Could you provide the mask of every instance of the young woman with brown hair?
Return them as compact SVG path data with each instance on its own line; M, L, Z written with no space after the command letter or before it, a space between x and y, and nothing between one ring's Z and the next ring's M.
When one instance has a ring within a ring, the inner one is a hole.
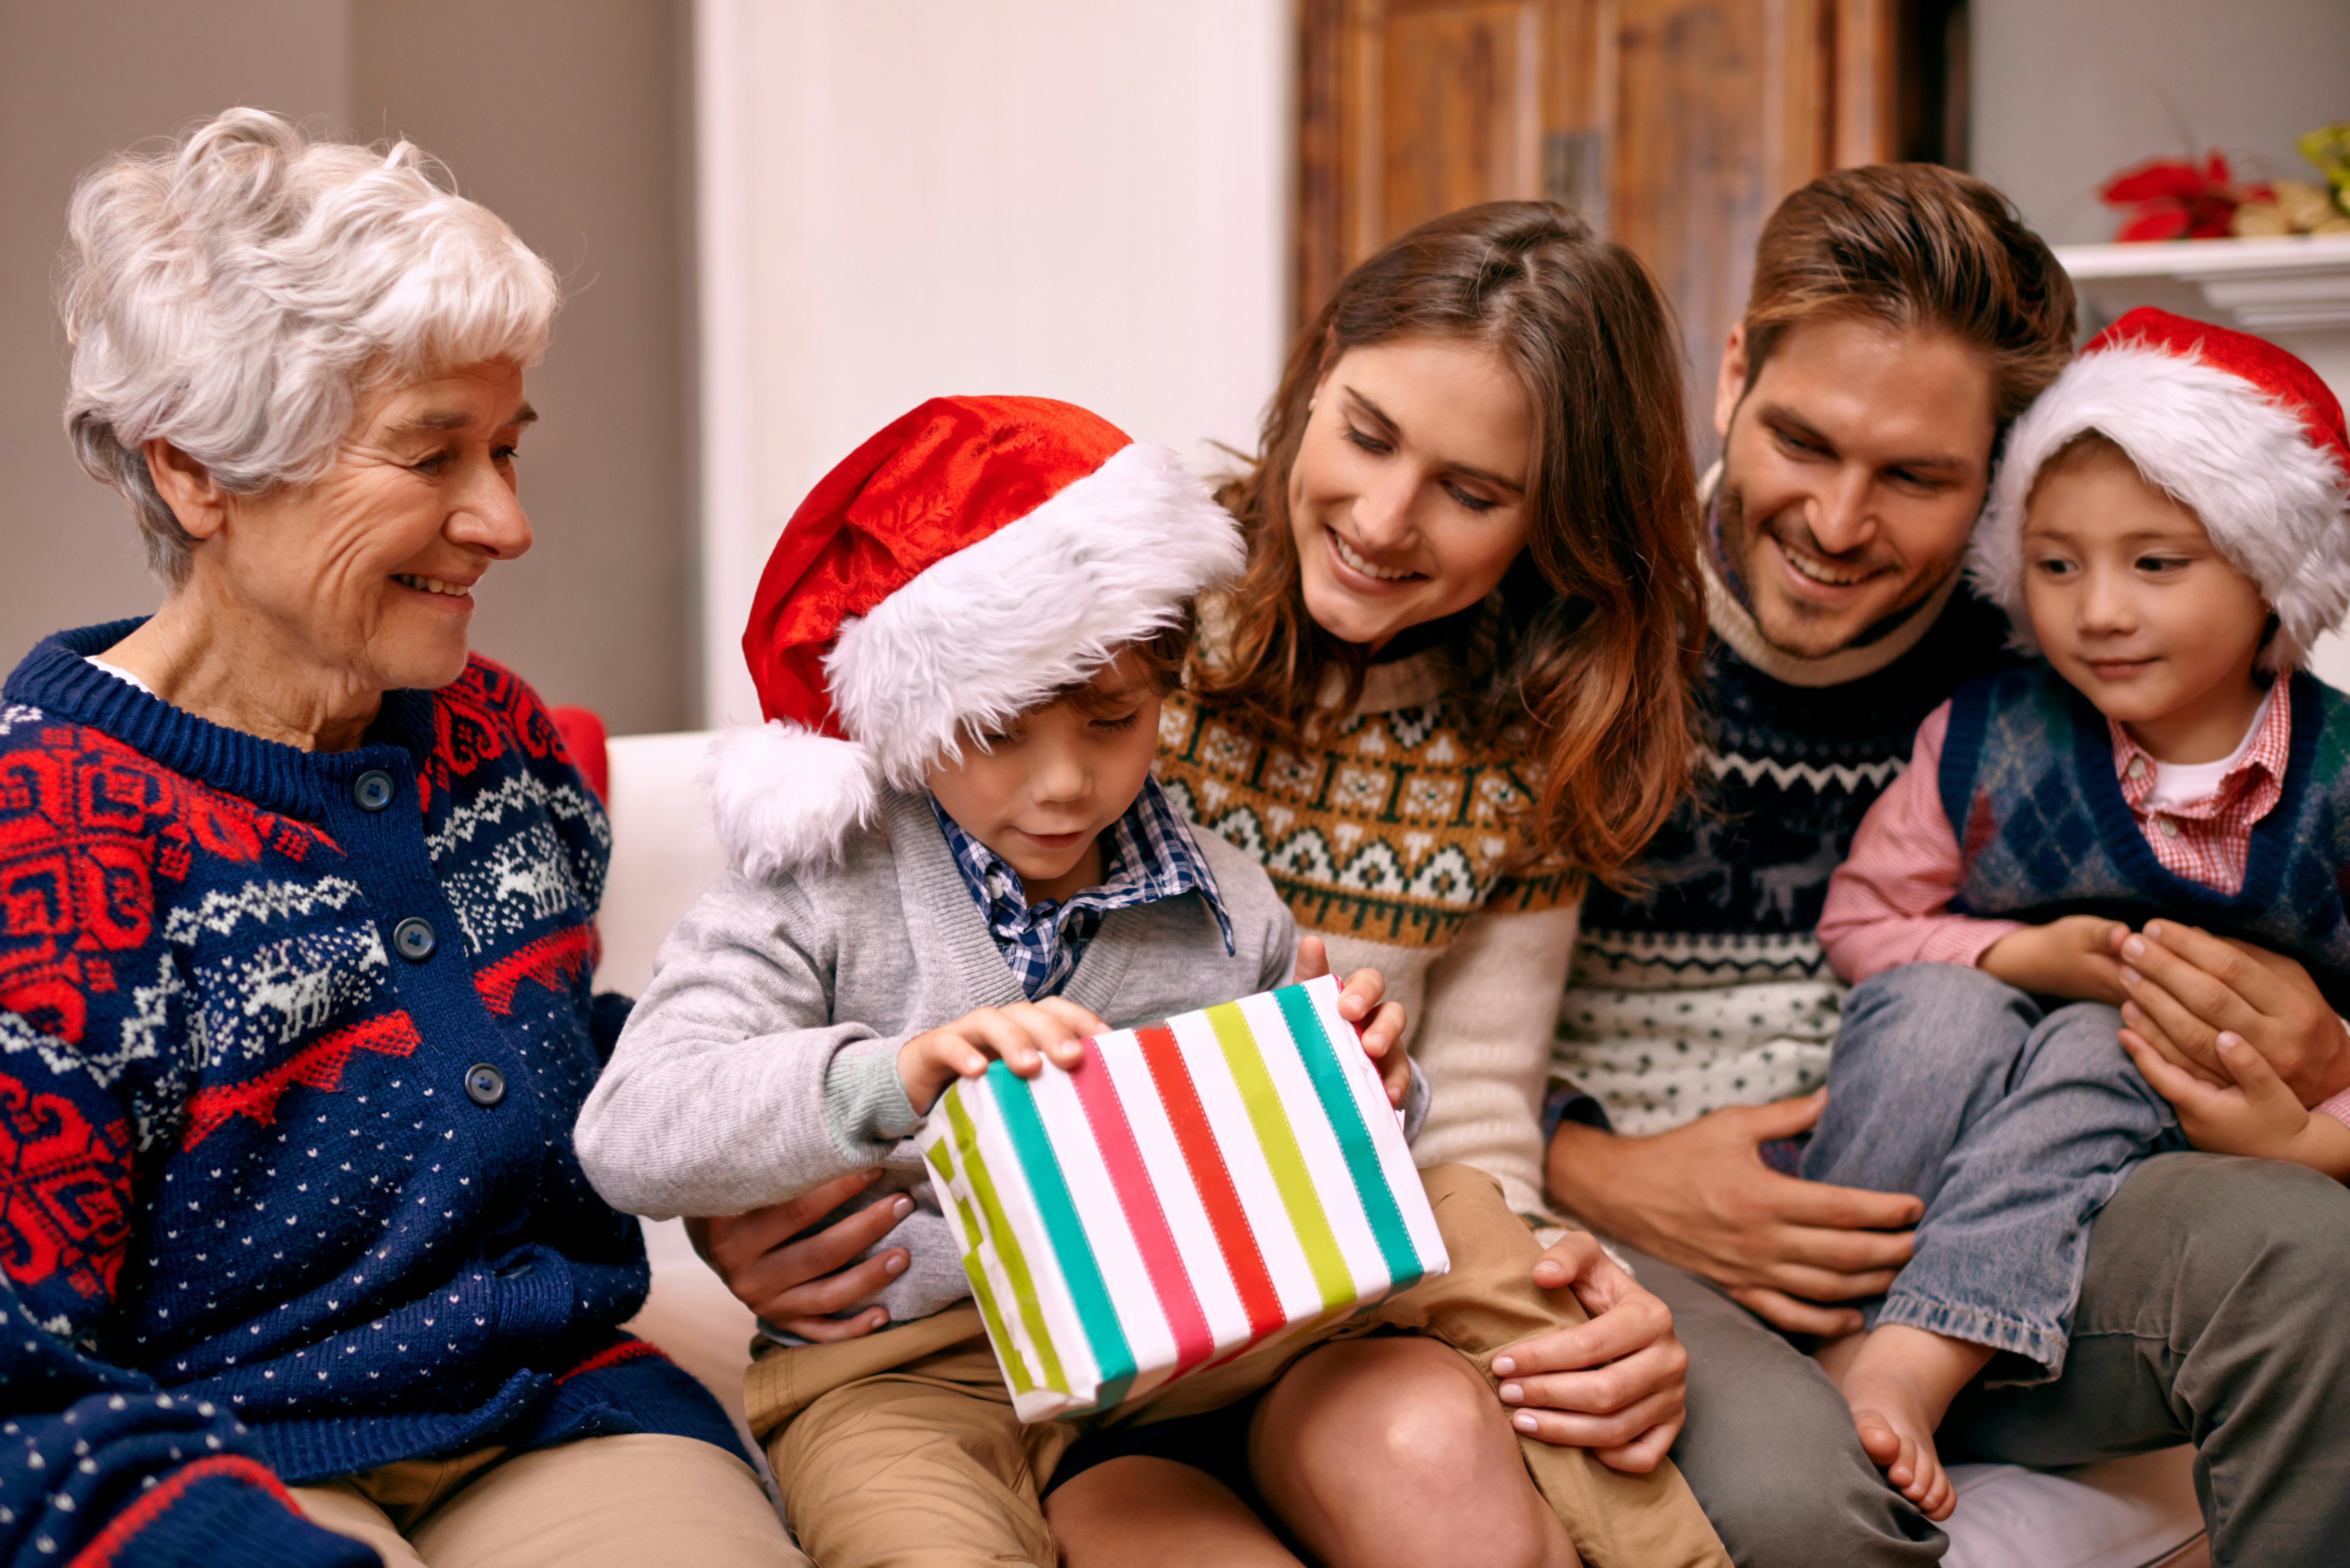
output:
M1505 201L1467 208L1425 223L1354 270L1295 346L1263 423L1260 456L1221 493L1251 541L1245 576L1207 616L1206 652L1162 723L1160 779L1194 818L1263 859L1303 929L1323 936L1337 970L1378 966L1418 1024L1411 1047L1436 1093L1416 1156L1486 1168L1522 1212L1544 1212L1539 1116L1558 992L1565 981L1580 888L1592 877L1615 886L1681 793L1690 755L1689 694L1703 625L1694 495L1675 331L1655 287L1636 259L1553 203Z
M1688 696L1701 621L1694 496L1672 324L1640 265L1560 206L1520 201L1472 207L1423 225L1357 269L1292 350L1254 460L1220 495L1249 535L1249 566L1232 590L1206 603L1188 688L1165 699L1158 767L1166 792L1197 821L1263 859L1305 932L1324 940L1333 967L1380 966L1419 1024L1416 1051L1436 1093L1415 1158L1474 1164L1499 1178L1514 1209L1542 1213L1539 1106L1582 886L1615 882L1681 793L1689 752ZM1325 1562L1363 1565L1436 1560L1470 1550L1483 1563L1565 1561L1546 1513L1522 1520L1511 1434L1587 1449L1614 1470L1655 1471L1681 1428L1685 1357L1661 1304L1576 1232L1529 1266L1544 1288L1575 1287L1592 1321L1516 1346L1492 1365L1509 1420L1457 1354L1407 1357L1393 1338L1326 1345L1305 1356L1264 1396L1200 1417L1090 1434L1060 1459L1044 1502L1064 1563L1191 1562L1295 1565L1291 1542ZM837 1186L749 1215L695 1222L712 1263L765 1320L814 1341L856 1338L887 1323L879 1307L835 1317L886 1283L907 1254L879 1244L893 1221L882 1205L817 1232L807 1229L847 1194ZM1720 1563L1721 1550L1693 1509L1631 1550L1640 1562Z

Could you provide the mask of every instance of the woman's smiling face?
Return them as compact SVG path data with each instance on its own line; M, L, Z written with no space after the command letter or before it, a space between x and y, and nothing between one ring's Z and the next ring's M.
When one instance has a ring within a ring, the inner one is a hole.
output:
M465 664L473 589L494 562L511 559L528 549L532 533L516 494L515 444L535 416L524 396L524 371L508 361L459 366L365 397L328 472L314 483L224 501L225 523L193 525L214 537L198 547L196 573L218 592L278 628L283 643L358 691L438 687L456 678Z
M1349 349L1323 375L1289 475L1288 505L1305 606L1316 623L1336 638L1376 650L1402 631L1474 606L1496 587L1526 541L1534 424L1524 387L1496 348L1471 341L1416 336Z

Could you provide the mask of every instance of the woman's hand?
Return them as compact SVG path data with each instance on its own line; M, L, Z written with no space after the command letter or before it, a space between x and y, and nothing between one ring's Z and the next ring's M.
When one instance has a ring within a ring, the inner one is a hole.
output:
M740 1301L768 1323L807 1341L828 1342L864 1336L888 1323L888 1312L878 1304L847 1319L829 1315L879 1291L905 1270L910 1257L904 1248L892 1248L846 1269L843 1265L877 1243L914 1210L913 1199L905 1195L870 1205L811 1237L792 1241L809 1225L865 1190L882 1175L879 1168L849 1174L791 1199L740 1216L687 1220L684 1224L697 1251Z
M980 1008L951 1023L913 1036L899 1049L898 1066L908 1097L918 1112L927 1113L943 1089L958 1077L977 1078L984 1074L990 1058L1000 1058L1017 1075L1030 1079L1039 1075L1046 1059L1066 1069L1075 1069L1083 1060L1082 1039L1107 1032L1107 1025L1089 1011L1057 996L1034 1002L1021 1002L999 1008Z
M1544 1289L1572 1288L1592 1316L1581 1325L1509 1346L1491 1362L1503 1403L1519 1407L1512 1419L1516 1430L1547 1443L1591 1449L1603 1464L1627 1473L1648 1473L1665 1458L1685 1420L1687 1352L1674 1334L1669 1309L1605 1253L1595 1236L1578 1231L1566 1234L1534 1264L1534 1280Z
M1380 1075L1391 1106L1400 1106L1409 1085L1409 1055L1393 1048L1401 1038L1407 1023L1406 1012L1399 1003L1384 1002L1384 978L1378 971L1366 968L1353 972L1343 985L1337 1003L1341 1016L1355 1028L1366 1054L1380 1064ZM1331 974L1326 944L1322 938L1310 934L1301 937L1292 983L1302 983Z
M2259 1052L2232 1032L2221 1032L2216 1042L2222 1064L2233 1074L2234 1083L2219 1088L2172 1063L2144 1040L2126 1029L2120 1040L2148 1083L2171 1102L2190 1144L2199 1150L2284 1160L2311 1167L2339 1180L2350 1178L2350 1129L2327 1114L2307 1110Z
M2314 1106L2350 1087L2350 1033L2303 966L2292 959L2173 921L2156 920L2134 934L2124 931L2114 942L2121 965L2126 1045L2132 1037L2211 1087L2224 1089L2240 1083L2218 1046L2221 1033L2233 1033L2256 1052L2303 1106Z
M2002 936L1977 958L1977 968L2006 983L2029 993L2121 1005L2125 998L2116 948L2128 932L2123 924L2091 915L2067 916L2044 925L2026 926Z

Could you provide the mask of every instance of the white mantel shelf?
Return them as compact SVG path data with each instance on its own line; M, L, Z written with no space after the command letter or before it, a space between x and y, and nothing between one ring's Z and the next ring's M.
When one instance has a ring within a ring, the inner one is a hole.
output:
M2153 294L2196 296L2203 308L2184 312L2270 337L2350 327L2350 234L2060 246L2054 254L2086 296L2110 317L2134 304L2163 304Z

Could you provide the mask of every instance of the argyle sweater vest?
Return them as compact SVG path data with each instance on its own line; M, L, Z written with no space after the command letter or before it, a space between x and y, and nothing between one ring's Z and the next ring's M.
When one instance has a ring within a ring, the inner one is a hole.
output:
M649 1286L639 1225L600 1201L573 1158L570 1128L626 1010L588 990L609 828L534 693L512 674L479 658L441 691L391 691L358 750L314 754L206 722L88 663L138 626L130 620L43 641L7 680L0 723L0 1369L11 1417L0 1452L0 1557L64 1562L102 1537L109 1561L335 1562L349 1546L286 1511L279 1486L496 1443L524 1449L596 1434L655 1431L733 1442L715 1401L653 1349L618 1332Z
M1562 1008L1555 1075L1596 1097L1617 1132L1661 1132L1713 1109L1806 1093L1824 1080L1843 992L1814 936L1830 875L1846 857L1861 819L1908 759L1919 722L1968 677L2016 661L2004 649L2008 622L1996 607L1959 592L1913 645L1865 675L1831 685L1798 685L1759 668L1715 631L1705 652L1695 791L1653 840L1641 867L1648 889L1634 896L1595 887L1586 898L1572 980ZM1744 612L1717 602L1714 618Z
M2158 862L2121 792L2107 720L2078 691L2043 664L1972 681L1955 695L1937 784L1946 814L1959 836L1962 871L1952 909L1960 914L2042 923L2073 912L2102 914L2137 923L2156 916L2176 919L2290 956L2305 966L2337 1012L2350 1012L2350 922L2342 878L2350 872L2350 701L2304 671L2292 676L2293 724L2282 797L2252 828L2243 888L2232 896L2172 872Z

